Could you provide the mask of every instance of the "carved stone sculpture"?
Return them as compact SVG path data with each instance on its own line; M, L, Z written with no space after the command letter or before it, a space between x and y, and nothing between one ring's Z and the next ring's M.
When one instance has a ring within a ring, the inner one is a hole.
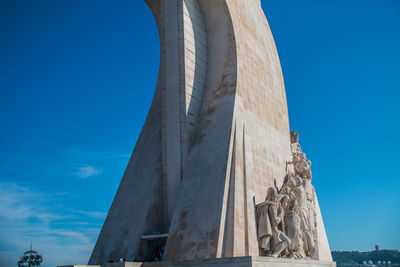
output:
M287 248L290 242L289 238L283 233L284 213L288 197L289 196L283 195L278 195L276 188L270 187L268 189L266 198L264 202L258 205L257 210L258 215L260 248L265 252L267 256L277 257L281 254L284 249Z
M263 254L276 257L305 258L318 259L317 249L318 245L316 212L315 201L315 190L311 183L312 176L311 167L311 161L307 160L306 154L302 152L300 145L298 142L299 138L297 132L293 131L290 136L292 153L292 168L288 169L283 185L279 191L273 187L268 188L268 192L266 201L257 205L258 227L259 247Z
M297 201L295 198L290 200L286 213L285 217L286 229L288 237L291 241L288 248L289 252L289 257L298 258L304 258L306 257L303 245L303 240L304 234L301 228L301 219L299 215Z

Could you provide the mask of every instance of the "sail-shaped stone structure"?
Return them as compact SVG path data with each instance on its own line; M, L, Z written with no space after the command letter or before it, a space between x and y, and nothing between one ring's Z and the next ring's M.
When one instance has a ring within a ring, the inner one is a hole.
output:
M154 97L146 120L88 264L104 264L113 259L143 260L155 249L163 251L162 262L168 262L201 259L213 259L264 255L259 243L256 205L264 201L268 187L280 188L287 181L293 159L284 82L278 55L274 40L259 0L146 0L153 13L159 29L161 53L159 75ZM308 257L319 261L332 262L328 243L317 201L315 211L315 232L318 237L314 254Z

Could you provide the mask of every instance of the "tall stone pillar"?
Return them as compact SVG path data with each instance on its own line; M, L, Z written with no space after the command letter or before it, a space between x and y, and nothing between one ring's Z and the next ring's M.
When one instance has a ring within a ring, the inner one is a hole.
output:
M217 258L261 255L258 240L256 205L264 201L268 187L281 187L287 174L288 164L292 159L288 114L284 84L279 59L273 38L259 0L146 0L152 10L159 29L161 54L159 76L152 104L148 115L90 259L90 264L103 264L112 258L143 259L148 255L152 240L164 240L165 250L162 261L190 260L201 258ZM320 244L325 244L318 249L318 260L332 261L322 219L318 216Z

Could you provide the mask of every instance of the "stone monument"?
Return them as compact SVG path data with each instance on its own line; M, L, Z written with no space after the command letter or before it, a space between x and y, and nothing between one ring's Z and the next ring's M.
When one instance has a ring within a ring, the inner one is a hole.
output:
M159 75L154 97L145 123L91 256L89 264L103 265L113 261L146 261L150 258L159 262L143 263L146 266L336 266L332 259L315 191L311 183L311 163L301 149L296 132L290 133L285 90L279 59L273 38L259 0L146 0L158 24L161 52Z

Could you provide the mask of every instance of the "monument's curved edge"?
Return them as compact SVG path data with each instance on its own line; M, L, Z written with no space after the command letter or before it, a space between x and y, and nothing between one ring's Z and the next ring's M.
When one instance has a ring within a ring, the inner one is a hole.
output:
M140 248L141 235L146 232L146 228L154 228L161 224L161 219L154 215L161 209L158 204L160 200L161 174L161 136L162 132L161 103L162 71L164 62L160 59L159 73L156 88L148 114L117 191L93 250L92 254L89 260L89 265L104 264L110 259L118 259L122 257L134 258ZM159 2L159 0L146 1L151 9L158 26L160 22L159 6L154 2ZM160 36L163 33L159 31Z
M221 214L223 214L226 185L226 180L229 175L229 158L232 152L233 120L237 75L236 42L230 13L226 2L221 0L205 0L197 2L201 9L206 27L208 58L207 79L200 115L193 144L185 164L180 191L166 246L165 255L165 260L182 259L188 259L200 257L216 257L218 246L221 245L220 238Z

